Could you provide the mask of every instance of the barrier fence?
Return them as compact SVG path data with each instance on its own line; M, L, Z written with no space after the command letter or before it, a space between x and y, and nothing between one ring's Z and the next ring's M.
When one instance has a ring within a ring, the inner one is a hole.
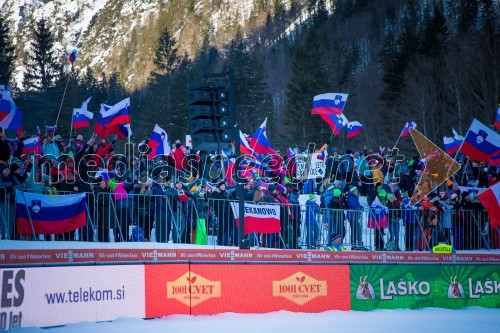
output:
M438 221L434 226L429 220L430 212L411 208L405 209L391 209L386 212L367 208L359 210L316 209L307 205L266 203L265 205L279 209L279 232L251 232L245 235L250 245L257 248L310 249L321 249L329 245L331 232L337 232L342 238L345 249L353 249L383 251L428 251L440 241L445 241L457 250L472 250L500 248L500 229L490 229L487 212L473 210L445 211L437 213ZM184 202L176 196L138 194L130 193L125 195L106 192L86 192L87 225L73 232L57 235L39 235L38 239L110 242L129 241L194 244L192 243L214 246L238 246L238 228L230 203L236 201L194 197ZM4 188L0 188L0 214L3 239L32 239L34 235L20 235L15 233L15 196ZM65 192L50 193L50 195L69 194Z

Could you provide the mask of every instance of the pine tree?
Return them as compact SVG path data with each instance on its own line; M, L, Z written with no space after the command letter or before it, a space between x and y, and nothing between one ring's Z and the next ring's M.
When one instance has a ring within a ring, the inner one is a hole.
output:
M284 123L286 126L286 135L290 143L294 143L305 146L310 142L320 145L327 140L331 132L325 122L315 115L311 115L312 101L314 96L328 91L329 88L324 84L328 81L323 61L324 53L322 47L318 42L317 33L313 30L309 30L304 46L296 46L292 56L292 68L293 74L290 82L287 86L287 98L286 115Z
M26 111L39 115L41 114L41 120L35 116L32 120L36 123L48 124L48 122L55 122L63 93L60 89L50 90L63 80L64 73L63 66L61 62L62 56L57 54L54 48L55 41L55 37L49 26L48 21L43 18L36 23L31 43L28 61L24 63L26 68L23 80L23 85L29 101L34 101Z
M9 13L1 13L0 16L0 84L10 84L13 76L15 61L15 49L12 44L11 35L8 19L6 18Z
M25 63L26 71L24 76L23 85L27 91L46 93L49 88L53 87L58 79L60 79L62 70L62 65L59 60L60 56L55 53L54 46L56 40L54 34L50 29L48 21L43 18L36 23L36 27L33 31L33 39L30 48L29 60Z
M248 51L243 40L241 31L238 31L229 48L228 55L228 60L225 66L227 70L231 65L234 69L235 85L236 105L238 116L238 123L243 131L254 132L265 118L271 116L272 106L271 98L266 81L265 71L262 65L253 54Z

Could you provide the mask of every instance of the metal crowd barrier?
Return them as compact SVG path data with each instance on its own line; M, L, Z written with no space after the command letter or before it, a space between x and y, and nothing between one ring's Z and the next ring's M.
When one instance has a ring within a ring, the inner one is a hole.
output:
M306 205L281 204L280 215L281 233L265 235L253 233L246 236L251 247L260 247L297 249L321 249L328 245L332 231L340 234L347 249L354 249L384 251L429 251L440 241L445 241L457 250L472 250L500 248L500 228L490 229L487 211L466 210L442 212L438 213L438 223L434 227L427 222L429 213L421 210L403 209L388 210L387 215L387 224L383 228L376 223L369 228L368 221L377 219L381 213L368 208L361 210L345 210L321 209L311 212ZM183 203L177 197L130 193L123 197L109 192L86 192L88 224L72 233L50 236L51 240L114 242L124 241L169 242L190 244L194 243L213 246L238 246L238 229L228 200L194 197ZM15 204L5 188L0 188L0 216L2 229L2 238L13 238L16 229L9 231L9 222L14 220Z

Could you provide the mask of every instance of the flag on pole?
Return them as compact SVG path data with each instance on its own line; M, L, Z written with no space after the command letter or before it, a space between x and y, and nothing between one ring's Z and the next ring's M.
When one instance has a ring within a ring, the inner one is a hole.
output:
M338 115L334 114L320 114L321 118L330 125L331 129L336 137L344 127L348 124L348 120L347 119L343 114Z
M23 141L23 154L29 154L30 152L34 152L35 154L39 154L40 149L40 145L39 138L37 135L36 137L30 138Z
M489 188L478 195L478 199L481 201L487 212L489 217L490 228L494 229L500 225L500 182L498 182Z
M345 105L349 94L337 93L324 93L326 94L321 94L314 97L313 101L313 105L312 114L333 114L338 115L342 114Z
M22 116L21 112L17 107L11 97L10 86L2 86L2 89L0 89L0 127L1 127L7 130L13 130L17 132L18 136L22 133Z
M78 50L74 49L73 49L70 54L68 58L70 63L71 63L72 68L73 67L74 63L76 60L78 54Z
M497 109L495 118L494 122L494 126L497 130L500 129L500 105Z
M500 154L500 135L480 122L476 119L474 119L459 150L460 151L471 159L478 162L485 162L494 157Z
M51 126L46 125L46 132L55 132L58 128L58 126L57 125Z
M250 146L254 152L260 154L264 154L277 155L276 151L272 148L266 134L267 116L264 121L250 139Z
M408 137L406 136L410 135L410 131L411 129L415 129L417 126L415 122L411 121L412 122L407 122L404 127L400 136L403 137Z
M112 106L106 111L103 114L103 119L107 127L111 127L115 125L130 124L130 97L123 100Z
M56 195L57 196L24 192L16 190L17 233L32 234L31 223L32 223L36 234L58 234L75 230L86 225L87 220L86 205L86 194Z
M363 128L362 124L361 124L357 121L352 121L347 123L347 138L349 139L359 134Z
M114 119L113 115L109 112L114 107L105 104L101 104L101 107L97 122L93 131L98 135L103 138L107 137L112 133L116 134L120 139L124 139L130 137L132 133L129 123L125 123L116 125L111 125L110 121ZM120 116L122 120L126 120L126 116L124 117ZM114 115L118 115L115 112ZM128 119L130 120L130 116Z
M240 146L240 150L241 154L250 156L254 156L256 158L260 160L260 155L255 152L250 146L248 141L244 134L243 134L240 129L239 135L240 133L240 143L239 141Z
M444 147L447 154L451 155L455 153L459 148L461 146L457 142L453 137L449 137L445 136L443 139Z
M87 110L87 106L92 97L91 97L82 103L81 108L77 109L73 109L72 128L73 129L83 128L91 126L90 125L90 123L93 118L93 113L88 111Z
M148 158L152 158L159 155L168 155L170 152L170 146L169 146L167 133L158 125L156 124L148 142L148 147L153 150L148 154Z

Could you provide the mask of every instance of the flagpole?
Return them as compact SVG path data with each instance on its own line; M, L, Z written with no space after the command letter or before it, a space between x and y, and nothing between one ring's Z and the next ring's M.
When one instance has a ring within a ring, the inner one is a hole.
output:
M71 123L70 130L69 138L71 141L71 137L73 126L73 115L72 113L71 119Z
M62 107L64 101L65 95L70 79L69 74L68 77L66 85L64 90L63 95L60 106L56 120L55 126L57 126L58 122L58 121Z

